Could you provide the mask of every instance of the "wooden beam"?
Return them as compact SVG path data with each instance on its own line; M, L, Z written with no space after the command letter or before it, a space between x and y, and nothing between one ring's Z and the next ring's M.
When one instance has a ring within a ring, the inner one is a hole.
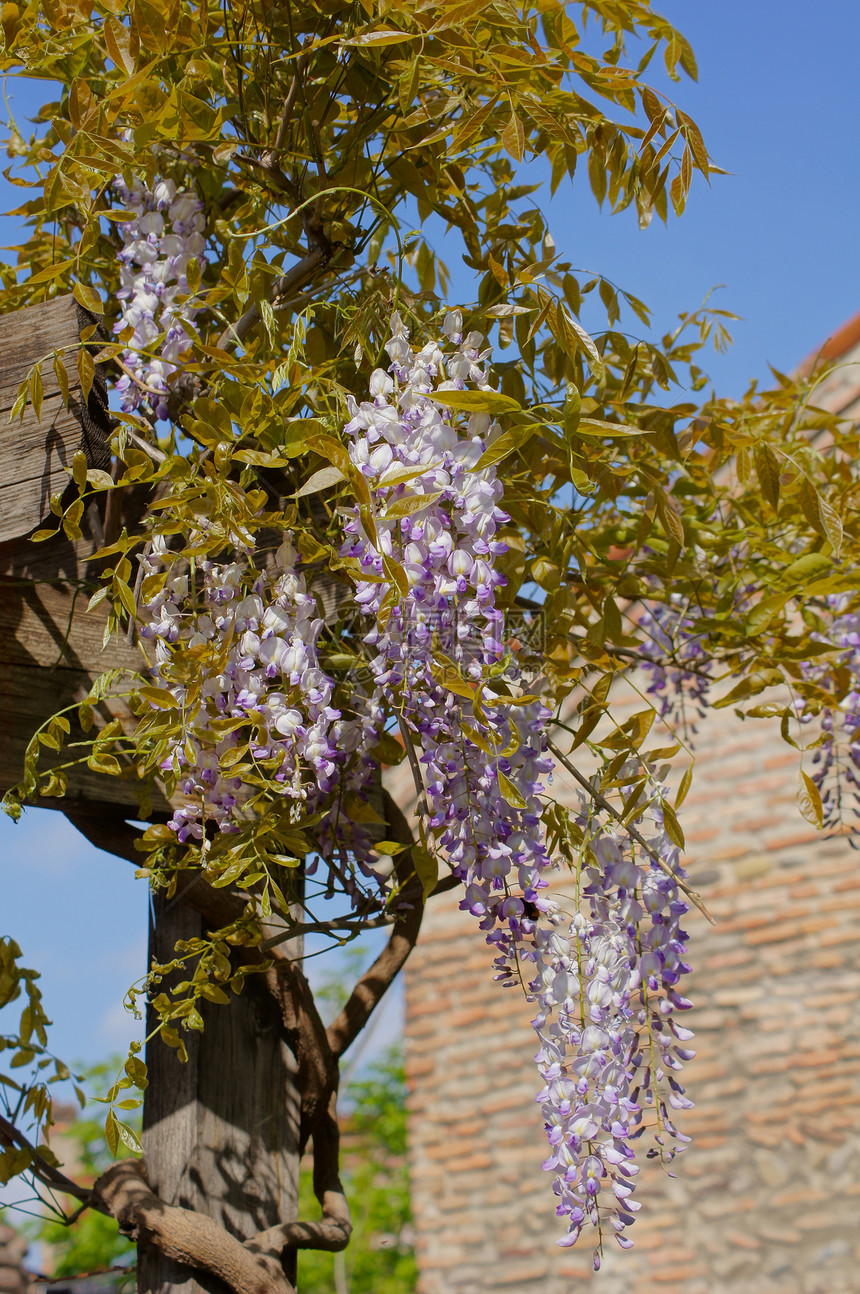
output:
M99 586L90 556L99 544L90 524L98 519L96 514L85 520L85 538L76 545L61 536L41 544L13 542L0 547L0 796L22 779L26 748L36 729L58 711L85 698L97 677L108 670L138 671L147 665L139 648L114 635L106 647L103 642L106 614L104 605L87 613L88 598ZM83 764L66 770L69 781L66 797L40 799L40 805L60 809L77 805L105 805L138 817L140 784L131 771L128 780L96 773ZM131 730L134 719L122 695L123 686L121 679L111 690L96 713L97 725L118 717ZM171 805L161 787L154 788L152 812L160 817L171 813ZM69 751L58 757L44 749L39 767L68 760Z

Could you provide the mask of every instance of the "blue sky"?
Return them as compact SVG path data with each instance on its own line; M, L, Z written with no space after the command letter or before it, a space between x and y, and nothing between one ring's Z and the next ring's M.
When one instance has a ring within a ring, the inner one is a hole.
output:
M722 0L721 4L671 1L662 11L686 33L699 57L699 85L685 80L667 91L698 121L713 158L732 174L714 179L710 189L697 178L684 219L641 232L631 212L612 218L599 213L584 184L552 201L551 214L556 243L576 265L597 270L651 305L659 332L671 326L680 310L695 308L713 286L724 284L717 303L740 314L735 349L706 363L719 392L739 396L751 376L766 381L769 363L789 369L860 308L856 214L860 203L860 155L857 142L860 95L856 64L860 25L856 0L831 0L815 9L796 0ZM96 853L59 814L35 809L18 825L0 820L0 933L11 933L22 943L28 964L42 967L46 1007L55 1020L54 1047L68 1059L96 1060L126 1044L131 1023L122 1015L121 998L129 983L144 970L147 894L126 863ZM3 208L20 201L22 192L0 185ZM395 999L382 1035L396 1029L399 1007ZM14 239L8 221L0 229L4 242ZM15 110L26 113L26 96L18 96Z

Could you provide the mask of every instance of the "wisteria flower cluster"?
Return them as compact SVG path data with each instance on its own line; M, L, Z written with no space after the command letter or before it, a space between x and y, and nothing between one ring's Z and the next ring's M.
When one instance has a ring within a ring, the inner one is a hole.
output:
M205 257L205 219L202 202L194 193L178 189L173 179L160 179L152 190L136 177L130 188L121 178L115 182L116 194L121 206L133 214L133 219L119 224L125 245L119 253L121 285L117 295L121 303L121 313L113 328L118 333L133 329L123 361L127 371L116 385L122 396L122 407L127 413L141 407L151 411L158 418L167 418L168 379L174 374L192 343L188 329L198 311L177 299L189 294L188 271L193 262L203 265ZM157 354L152 347L160 339Z
M833 618L825 634L816 634L815 639L829 643L837 650L836 665L847 672L851 683L838 708L824 708L819 719L823 741L814 751L812 778L821 796L824 827L832 829L843 821L843 785L847 782L854 800L854 816L860 819L860 613L849 609L849 599L843 593L827 596L827 606ZM823 681L833 666L813 660L802 664L803 676L811 682ZM808 724L812 718L812 712L801 707L801 719Z
M642 659L642 668L650 677L647 695L654 697L660 716L674 726L681 724L695 732L695 725L689 711L699 718L704 718L711 681L709 677L711 662L703 646L701 630L694 627L697 616L691 613L686 602L680 595L672 594L668 603L650 601L645 604L638 622L642 634L638 650Z
M449 313L440 338L414 353L403 321L395 314L387 347L391 369L372 373L369 401L352 403L346 431L352 462L365 479L371 506L357 506L346 516L341 557L355 571L355 604L363 616L371 685L358 691L349 717L333 704L335 684L321 665L318 646L322 623L287 540L267 571L253 575L247 554L230 563L199 562L196 580L176 563L163 540L154 540L146 554L142 637L154 644L153 682L169 690L184 719L162 766L177 776L186 801L170 821L180 840L204 839L208 823L229 834L247 820L247 787L231 772L240 740L261 771L303 812L328 804L335 789L363 792L386 715L396 715L417 766L424 845L445 857L464 888L461 907L473 913L495 954L495 976L504 986L524 985L536 1008L537 1062L558 1210L568 1229L562 1244L573 1244L588 1223L597 1228L596 1265L606 1223L624 1248L633 1214L634 1143L645 1129L644 1106L654 1105L656 1139L669 1158L668 1143L680 1140L669 1111L690 1105L675 1075L690 1054L682 1045L691 1035L674 1020L689 1004L677 987L687 969L679 855L662 826L662 787L653 782L639 817L649 848L636 857L629 842L582 805L578 820L582 854L576 910L570 914L549 893L550 875L560 864L550 855L541 821L553 770L541 680L527 679L505 640L504 618L495 596L505 579L496 562L506 551L501 480L481 458L501 429L486 412L474 412L458 427L456 392L489 390L488 354L479 333L462 334L462 315ZM328 840L338 843L329 813Z
M552 1149L544 1167L556 1171L554 1190L559 1198L558 1213L568 1219L569 1231L560 1244L573 1244L589 1222L599 1230L606 1215L620 1245L626 1249L632 1242L624 1233L640 1206L632 1197L637 1171L632 1143L646 1131L643 1106L653 1109L652 1131L664 1160L670 1160L687 1138L676 1129L670 1110L692 1107L676 1074L694 1053L682 1045L693 1036L674 1016L692 1005L678 990L680 978L691 969L685 960L687 935L680 924L688 910L678 884L684 877L678 850L666 834L660 802L666 788L651 782L653 801L636 823L651 852L637 855L627 837L593 816L593 807L583 801L578 822L584 831L585 859L580 878L589 907L565 923L559 915L535 933L538 973L532 985L542 1009L534 1023L542 1042L536 1059L546 1085L539 1095Z
M369 707L360 716L346 718L332 703L335 682L320 666L318 640L323 625L316 602L296 568L295 554L288 540L275 554L271 569L258 575L248 588L247 560L220 565L207 560L199 563L202 579L197 589L187 574L163 569L170 557L163 539L155 539L143 561L147 575L163 574L159 590L142 608L140 636L154 644L153 680L169 690L182 711L184 731L176 737L162 767L177 776L187 802L176 810L169 824L183 843L190 837L202 840L208 822L223 832L236 832L248 814L242 803L243 781L223 771L226 756L251 729L249 756L295 805L295 818L328 800L353 752L379 738L376 717ZM200 663L191 675L175 666L180 649Z
M544 1167L555 1170L559 1212L568 1222L565 1244L576 1242L587 1219L598 1227L608 1214L623 1246L635 1206L629 1200L635 1167L630 1142L642 1129L633 1083L652 1093L687 1055L676 1044L690 1035L671 1020L675 1010L689 1005L677 992L685 937L677 922L687 909L677 894L678 860L654 806L655 844L667 871L646 859L633 863L620 840L605 832L592 840L588 875L591 916L566 917L548 893L548 873L558 865L549 857L541 824L546 784L554 771L545 732L550 713L538 694L527 694L516 663L506 651L495 591L504 581L494 562L507 548L497 529L507 521L495 467L481 467L481 456L499 429L486 414L473 414L460 435L445 404L445 392L488 387L488 371L480 334L461 335L462 317L452 311L443 329L451 350L434 341L413 354L403 322L395 315L389 343L390 373L374 372L368 401L350 409L351 458L367 480L376 509L372 532L358 510L348 521L343 555L355 559L368 578L357 585L357 603L378 621L366 637L378 694L397 710L417 744L428 827L466 889L460 906L472 912L496 953L496 979L514 986L530 964L528 994L537 1003L538 1064L545 1083L541 1096L552 1152ZM660 1135L675 1136L663 1094L659 1098ZM670 1076L669 1105L687 1103L679 1084ZM409 591L399 590L394 562L402 572Z

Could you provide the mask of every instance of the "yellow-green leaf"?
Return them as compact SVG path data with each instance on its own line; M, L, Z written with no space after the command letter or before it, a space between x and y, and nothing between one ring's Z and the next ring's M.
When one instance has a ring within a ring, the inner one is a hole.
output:
M41 421L41 413L43 402L43 383L41 371L41 364L36 364L31 372L30 379L30 399L38 421Z
M301 498L319 492L345 479L343 471L333 464L315 471L296 493L295 498Z
M179 704L174 696L168 689L151 686L144 686L139 689L139 694L151 705L159 709L167 710L179 708Z
M776 511L779 505L780 482L779 478L780 474L779 461L776 454L771 445L763 441L756 444L754 451L754 460L763 496L772 508Z
M525 153L525 131L521 120L514 111L511 116L501 135L501 141L505 149L514 160L519 163L523 161Z
M95 364L90 352L83 346L78 353L77 366L83 397L86 401L92 387L95 373Z
M808 821L819 828L823 828L823 808L820 794L817 786L805 771L801 771L801 784L797 796L797 806L802 816Z
M69 401L69 383L68 374L65 365L59 355L55 354L53 360L53 370L58 383L64 404L68 407Z
M81 450L77 450L73 456L72 465L72 475L75 483L78 489L82 490L86 487L88 467L85 453Z
M77 281L74 285L72 292L73 296L82 306L93 314L100 315L104 314L104 306L98 292L90 285Z
M693 776L693 768L690 766L685 769L683 774L675 800L675 810L679 809L686 798L692 784Z
M671 842L681 849L685 849L685 837L674 810L667 801L663 801L661 805L665 830Z
M413 847L412 854L412 860L416 875L421 884L425 900L431 895L437 884L439 871L438 866L438 861L434 853L422 844L418 844Z
M442 495L442 490L425 495L409 495L394 500L386 506L384 515L388 519L397 519L410 516L436 502Z
M493 414L517 412L523 407L514 398L492 390L439 390L427 394L428 398L455 411L471 412L483 412Z
M476 471L492 466L500 462L525 444L539 429L537 423L529 423L505 431L494 440L482 454L475 467Z
M497 774L498 778L500 791L506 802L516 809L523 810L528 808L527 802L519 790L500 769Z

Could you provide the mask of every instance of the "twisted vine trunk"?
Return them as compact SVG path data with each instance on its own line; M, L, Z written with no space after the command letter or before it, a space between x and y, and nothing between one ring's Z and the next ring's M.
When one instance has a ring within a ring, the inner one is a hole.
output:
M294 1057L282 1039L281 1015L260 976L250 975L241 994L233 997L229 1005L207 1004L204 1032L183 1031L189 1056L186 1064L157 1037L146 1046L149 1083L144 1100L143 1141L148 1182L161 1200L205 1214L241 1241L297 1217L300 1109ZM215 1278L176 1263L152 1245L138 1245L138 1294L227 1294L227 1287ZM176 941L198 937L206 931L203 918L189 907L154 896L154 920L150 932L150 957L162 963L172 960ZM295 1282L295 1271L287 1271L288 1278ZM149 1019L148 1034L156 1022Z

